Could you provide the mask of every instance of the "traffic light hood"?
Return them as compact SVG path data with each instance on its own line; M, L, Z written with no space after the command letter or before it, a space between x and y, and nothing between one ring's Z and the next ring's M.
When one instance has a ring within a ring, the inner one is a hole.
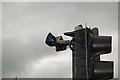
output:
M103 54L107 53L111 53L111 49L112 51L111 46L112 40L111 36L93 36L93 45L92 43L93 51L94 53L98 52L102 52Z
M45 43L50 46L55 46L55 42L56 40L55 36L52 35L52 33L49 33L47 36Z

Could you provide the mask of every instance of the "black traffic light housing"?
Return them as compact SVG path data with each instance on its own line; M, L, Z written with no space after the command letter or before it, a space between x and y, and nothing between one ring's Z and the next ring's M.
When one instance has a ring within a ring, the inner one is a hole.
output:
M72 37L72 40L63 40L62 36L54 37L50 32L48 35L45 42L46 42L46 44L50 46L54 46L56 47L56 51L59 51L66 50L66 47L69 46L72 51L73 55L72 53L73 62L72 60L73 66L72 65L73 80L79 79L77 78L84 80L105 80L112 79L113 77L113 61L101 61L100 59L100 55L104 54L109 53L111 52L111 48L112 38L111 36L99 36L99 32L98 28L95 28L91 29L87 27L85 28L82 27L82 25L78 25L76 29L72 32L68 32L64 33L64 35Z

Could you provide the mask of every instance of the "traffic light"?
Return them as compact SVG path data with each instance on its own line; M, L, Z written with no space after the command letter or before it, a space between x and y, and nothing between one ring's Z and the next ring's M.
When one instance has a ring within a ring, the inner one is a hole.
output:
M58 38L56 37L54 37L50 32L48 36L47 35L46 44L50 46L54 46L56 47L56 51L66 50L66 47L69 46L72 51L72 72L73 80L79 79L86 80L105 80L112 79L113 77L113 61L101 61L100 59L100 55L106 54L111 52L112 51L111 48L112 37L110 36L99 36L99 32L98 28L94 28L92 29L87 27L85 28L82 27L82 25L77 25L79 26L76 26L74 31L70 32L68 32L64 33L64 35L72 37L72 40L63 40L63 38L56 39ZM53 36L50 38L48 37Z
M56 51L59 51L66 50L66 48L69 44L69 40L63 40L62 36L58 36L58 37L53 36L53 34L51 33L49 33L46 39L45 43L50 46L53 47L51 46L55 46L56 47Z

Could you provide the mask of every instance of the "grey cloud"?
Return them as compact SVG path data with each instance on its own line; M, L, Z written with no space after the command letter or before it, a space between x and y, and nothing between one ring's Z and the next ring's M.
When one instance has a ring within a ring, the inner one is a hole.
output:
M23 72L25 68L25 64L28 63L30 63L35 60L39 58L42 58L43 56L50 55L56 52L54 52L54 51L50 53L48 53L52 50L48 48L47 48L45 44L40 41L40 39L33 38L33 40L29 41L31 42L27 44L26 42L26 44L18 39L11 38L13 39L3 39L3 62L4 60L3 65L3 76L7 74L10 75L16 73Z
M3 3L3 20L3 30L2 28L3 34L3 47L2 45L3 50L3 54L2 58L3 58L2 64L3 68L3 77L8 77L17 75L20 73L22 77L26 77L26 76L30 77L30 73L26 75L26 65L35 63L38 60L46 59L47 56L50 60L50 56L56 57L58 54L54 50L54 49L47 46L44 42L48 32L51 32L57 36L58 35L63 35L63 32L68 31L72 31L74 26L75 26L81 23L84 24L86 21L89 27L98 27L100 30L101 35L112 35L112 36L116 35L114 38L114 48L118 49L117 48L115 39L117 36L117 8L117 3L78 3L80 2L74 3L45 3L41 2L35 3L20 3L22 2L17 3L13 2L14 3ZM58 62L57 65L58 65L56 71L52 70L55 72L50 71L50 72L47 73L47 69L49 72L49 65L51 64L44 64L48 66L48 69L46 68L43 69L44 73L43 75L36 75L32 75L32 77L44 77L49 73L49 76L46 77L66 77L64 76L70 77L70 62L67 64L64 63L65 57L63 60L63 64ZM41 72L42 71L38 69L38 74L40 74ZM114 59L117 63L117 61L115 57L111 59ZM54 61L50 63L54 64ZM67 39L69 38L64 37ZM117 76L117 72L116 75L114 76ZM64 70L64 72L61 71ZM21 74L25 74L25 75L23 75Z

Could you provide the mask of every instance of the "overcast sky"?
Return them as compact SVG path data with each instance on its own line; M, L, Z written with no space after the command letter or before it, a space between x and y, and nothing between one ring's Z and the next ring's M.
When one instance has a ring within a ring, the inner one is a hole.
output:
M72 69L71 64L72 66L72 53L70 49L68 49L65 51L59 52L55 52L55 49L50 47L45 44L45 39L48 33L51 32L56 36L60 35L64 36L64 40L65 39L72 39L63 35L64 31L71 31L79 24L83 24L83 27L85 22L87 22L88 27L95 28L93 27L98 27L100 31L100 35L105 36L105 35L112 36L113 46L113 51L112 53L105 56L102 56L102 60L113 60L115 64L115 77L119 76L118 75L118 7L117 3L85 3L81 2L73 3L54 3L50 2L46 3L40 2L35 3L33 2L31 3L27 2L21 3L23 2L15 3L17 2L5 3L6 2L2 3L2 10L3 8L2 15L2 32L3 30L2 39L3 39L2 46L2 76L5 77L16 77L16 76L24 78L26 77L31 78L57 78L70 78L72 73L71 74Z

